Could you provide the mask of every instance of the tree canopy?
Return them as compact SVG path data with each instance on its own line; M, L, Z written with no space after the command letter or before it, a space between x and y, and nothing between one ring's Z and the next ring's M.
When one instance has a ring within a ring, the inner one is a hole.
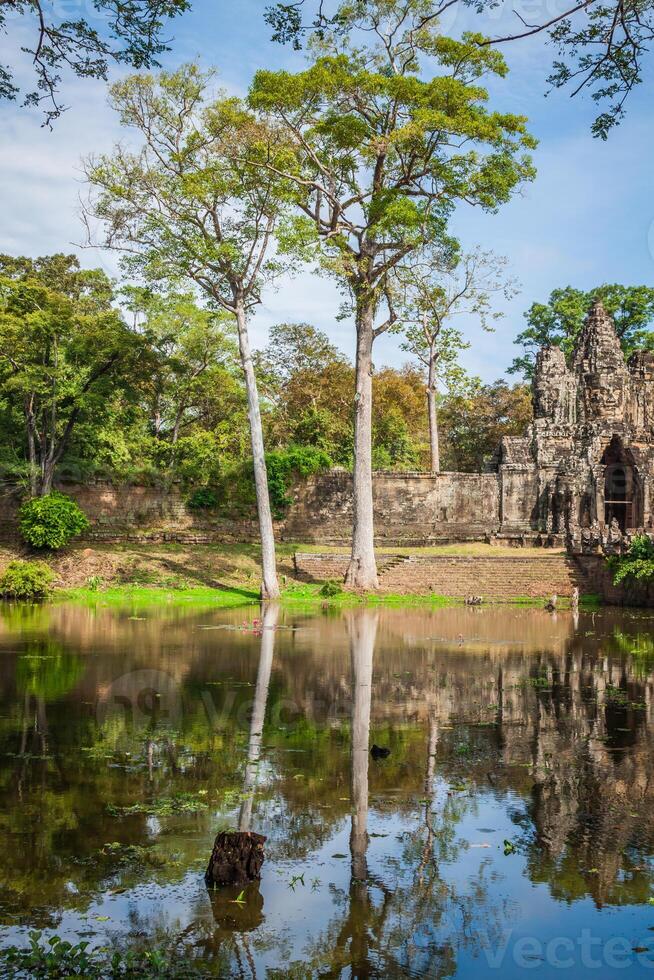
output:
M556 52L547 83L554 88L568 88L573 96L587 90L600 110L592 126L593 135L604 139L624 117L627 98L644 79L654 35L654 2L650 0L568 0L555 10L544 10L544 15L531 14L527 21L516 8L515 29L499 35L494 32L488 37L478 34L478 43L483 46L499 46L543 34ZM385 43L393 43L393 13L399 8L407 17L416 16L418 30L430 29L452 7L458 5L469 10L471 18L477 17L479 31L485 33L492 29L492 12L498 5L492 0L441 0L437 3L426 3L422 0L293 0L269 4L264 17L272 30L273 40L290 44L297 50L307 38L319 43L329 34L372 30Z
M51 125L66 108L60 100L60 87L63 73L69 73L80 79L95 78L106 80L111 61L139 69L158 65L157 57L169 49L162 35L169 20L188 9L190 0L94 0L88 17L68 18L62 15L62 7L53 0L13 0L0 4L0 33L7 35L15 42L14 55L9 63L0 64L0 99L16 100L21 93L15 79L21 54L31 58L35 87L24 95L24 105L42 107L45 125ZM30 39L22 43L24 36Z
M227 515L252 517L255 504L246 396L232 318L188 293L132 285L115 290L101 271L81 269L71 257L59 255L36 259L0 257L0 478L11 485L22 484L39 493L63 479L179 483L189 500ZM354 439L353 363L310 323L282 323L271 328L268 346L258 353L256 369L262 394L262 421L269 460L273 456L275 508L279 514L287 505L290 474L316 466L335 465L352 468ZM372 429L372 464L383 469L424 469L429 467L429 434L425 403L426 371L421 365L381 366L372 375L375 405ZM473 470L492 454L500 435L527 425L523 411L511 418L511 394L491 398L483 386L462 376L461 384L438 394L443 464Z
M547 303L533 303L525 315L527 327L516 336L515 343L523 347L524 353L515 358L508 370L510 374L521 373L527 378L532 377L537 353L542 346L558 344L569 360L577 337L594 301L600 299L608 313L613 317L623 350L626 356L637 350L654 348L654 331L650 329L654 316L654 288L646 286L626 286L618 284L604 284L588 291L580 290L569 286L553 290Z
M69 257L55 256L52 260L20 261L14 265L14 275L0 274L0 385L9 410L23 418L30 483L33 493L48 494L52 488L55 471L68 447L75 427L83 420L93 418L96 422L104 415L109 395L119 380L126 383L141 352L139 338L129 331L118 312L107 303L109 284L101 274L84 274ZM50 286L46 286L47 270L58 270ZM12 264L5 259L1 264L10 273Z

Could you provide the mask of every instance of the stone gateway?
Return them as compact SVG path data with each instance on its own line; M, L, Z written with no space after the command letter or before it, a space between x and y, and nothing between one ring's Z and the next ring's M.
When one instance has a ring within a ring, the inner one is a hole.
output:
M573 547L585 539L613 533L617 535L651 527L651 475L654 456L654 352L637 352L626 363L612 319L599 302L594 305L577 340L569 368L558 346L543 348L538 355L534 383L534 422L524 439L504 439L499 454L499 469L512 465L516 474L523 472L525 493L534 492L531 528L559 536Z
M569 546L575 551L594 549L635 530L652 528L652 474L654 463L654 353L638 352L626 362L612 319L598 301L592 308L575 345L569 367L559 346L546 347L538 353L533 387L534 421L523 437L504 437L485 473L376 473L374 483L377 544L417 545L449 541L495 539L521 543L531 541ZM346 471L333 471L316 476L300 489L282 532L286 539L346 543L351 531L351 477Z

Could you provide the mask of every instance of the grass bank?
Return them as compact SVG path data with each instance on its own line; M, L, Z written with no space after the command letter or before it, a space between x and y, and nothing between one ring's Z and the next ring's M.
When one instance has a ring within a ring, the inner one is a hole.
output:
M209 588L171 589L152 587L116 586L102 590L85 588L56 590L52 602L75 602L91 607L97 606L141 608L172 605L203 608L226 609L259 605L260 601L258 591L243 589L213 589ZM418 607L436 608L463 605L462 599L434 594L351 593L344 591L335 595L323 595L321 584L296 584L284 589L280 601L283 606L300 608L333 607L337 608L372 607ZM508 604L540 608L544 605L542 600L517 595ZM581 608L595 608L602 604L599 596L583 596L580 602ZM560 610L570 609L570 601L561 598ZM486 600L484 606L502 604L497 600Z
M134 607L173 604L229 608L257 604L260 579L260 549L254 544L185 545L174 543L142 545L95 545L91 547L74 547L45 559L57 575L55 601L73 601L91 605L130 605ZM331 551L347 554L347 549L328 549L285 542L278 545L278 564L284 604L296 606L326 604L345 607L363 605L438 607L457 604L462 601L430 592L423 594L376 594L360 595L343 592L330 596L321 595L322 584L301 582L296 578L293 556L296 551ZM543 554L541 549L515 549L475 543L427 548L404 548L401 553L470 557L520 557ZM32 557L15 549L0 548L0 572L12 559ZM543 599L530 599L517 595L510 601L521 604L542 605ZM397 554L397 549L379 549L380 556L390 550ZM584 604L592 604L592 597L585 597ZM561 608L565 608L565 600L561 600Z
M232 588L218 589L199 587L173 589L154 586L144 586L138 587L123 585L104 588L88 588L56 589L52 601L59 602L73 601L89 606L101 605L108 606L157 606L175 604L194 606L222 608L231 608L259 603L258 591Z

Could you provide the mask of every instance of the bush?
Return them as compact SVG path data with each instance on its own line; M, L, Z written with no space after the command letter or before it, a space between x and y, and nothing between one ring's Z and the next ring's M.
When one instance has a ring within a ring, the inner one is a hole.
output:
M616 585L621 583L627 579L646 582L654 580L654 542L645 534L634 537L627 552L623 555L609 557L609 566L613 573L613 580Z
M189 497L187 502L190 509L195 510L206 510L215 508L218 503L218 498L215 492L207 487L202 487L195 490Z
M43 599L49 595L55 576L54 572L44 563L36 561L32 562L28 561L15 560L10 563L0 577L0 594L6 598L21 600L30 600Z
M20 531L25 541L34 548L55 550L63 547L75 537L89 528L91 524L81 509L73 499L59 492L53 492L46 496L31 498L22 505L19 511L19 521Z
M332 463L330 458L323 450L310 446L291 446L287 449L269 452L266 456L269 492L273 516L277 519L282 519L292 502L289 492L294 478L300 478L305 479L312 474L331 467Z
M289 491L295 478L305 479L312 474L331 467L332 462L329 456L322 450L312 446L291 445L286 449L273 451L266 453L267 474L271 507L274 518L282 520L292 501ZM245 462L223 474L217 495L220 502L220 513L229 517L251 516L256 506L256 499L252 459Z
M321 588L319 594L324 597L334 597L343 593L342 583L335 580L327 580Z

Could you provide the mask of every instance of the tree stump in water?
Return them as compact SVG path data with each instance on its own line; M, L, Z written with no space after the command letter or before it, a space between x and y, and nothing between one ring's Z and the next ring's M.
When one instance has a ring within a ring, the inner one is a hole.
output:
M253 832L221 832L216 837L205 877L205 881L208 886L217 885L236 885L259 879L264 857L263 847L266 837Z

